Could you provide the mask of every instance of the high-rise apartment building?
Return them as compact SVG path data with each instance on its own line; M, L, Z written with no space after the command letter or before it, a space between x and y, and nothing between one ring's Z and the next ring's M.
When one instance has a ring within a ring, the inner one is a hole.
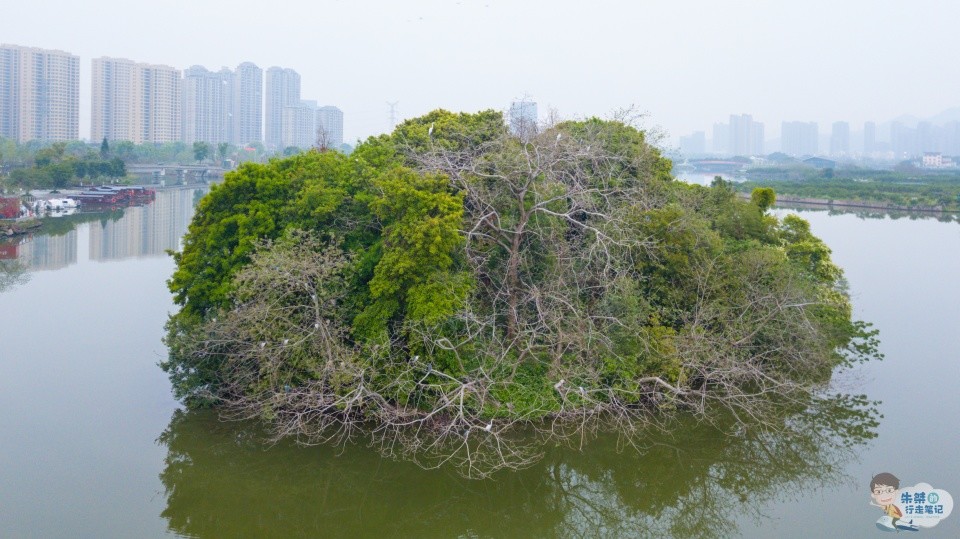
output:
M232 144L242 145L263 140L262 128L263 108L263 70L251 62L243 62L237 68L234 78L233 105L233 126L234 130L231 139Z
M807 155L811 156L817 154L819 145L818 123L812 122L786 121L782 123L781 136L781 149L783 153L794 156L802 156Z
M317 138L326 148L339 150L343 143L343 112L338 108L334 106L324 106L317 109L316 114Z
M93 60L92 79L91 140L127 140L137 143L151 142L160 143L179 141L181 137L181 72L169 66L136 63L129 60L103 57Z
M712 130L712 152L719 154L724 154L727 152L729 145L729 133L730 129L729 124L722 123L714 123Z
M4 44L0 46L0 136L23 142L31 140L50 141L79 139L79 57L63 51L43 49Z
M900 121L893 121L890 126L890 145L896 159L903 159L917 155L918 151L917 136L917 130L909 127Z
M834 123L833 122L830 143L830 153L834 156L844 156L850 154L850 132L849 123L839 121Z
M682 154L686 156L696 156L706 154L706 141L705 132L701 131L697 131L687 136L681 136L679 140L679 148Z
M747 114L742 114L738 115L730 115L728 142L727 152L733 155L744 156L759 155L764 153L764 127L762 123L754 121L751 115Z
M863 153L866 155L870 155L877 151L877 131L875 122L869 121L864 123L864 134Z
M317 143L317 136L316 124L317 116L317 105L315 101L302 101L298 104L284 107L281 118L282 129L280 147L286 148L291 146L304 149L312 147Z
M134 141L132 120L134 101L132 90L135 64L132 60L103 57L92 61L91 140L95 142L105 139L112 141L127 140Z
M300 95L300 75L292 69L286 69L278 67L272 67L267 70L265 93L265 141L268 146L274 148L282 148L285 128L283 122L286 107L292 107L299 108L301 104ZM290 112L288 116L296 113ZM294 129L291 125L290 130Z
M212 72L201 66L192 66L184 71L182 94L182 139L185 143L204 142L215 144L231 141L234 130L233 122L235 77L233 72L225 68L218 72Z

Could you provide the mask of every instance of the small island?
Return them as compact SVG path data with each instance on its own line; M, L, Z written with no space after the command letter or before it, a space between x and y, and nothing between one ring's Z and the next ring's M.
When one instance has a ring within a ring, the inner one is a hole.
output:
M772 410L807 408L836 367L876 355L876 333L853 318L842 272L830 259L830 250L800 217L770 215L774 191L761 188L745 201L722 179L708 188L673 180L670 164L637 128L622 120L567 121L524 132L510 132L500 112L454 113L440 110L400 124L392 134L367 139L350 154L314 150L261 164L244 163L200 201L169 284L180 309L167 323L168 358L162 362L178 397L190 407L217 406L224 418L261 420L280 438L290 437L305 443L344 443L355 438L427 467L450 466L473 478L533 463L548 443L578 443L596 430L612 430L626 437L669 413L776 428L783 416Z

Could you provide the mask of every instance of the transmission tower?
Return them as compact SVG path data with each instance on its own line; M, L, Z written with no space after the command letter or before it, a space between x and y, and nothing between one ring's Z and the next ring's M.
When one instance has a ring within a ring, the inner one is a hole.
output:
M389 109L389 123L391 131L396 125L397 123L397 106L399 102L395 101L396 102L387 102Z

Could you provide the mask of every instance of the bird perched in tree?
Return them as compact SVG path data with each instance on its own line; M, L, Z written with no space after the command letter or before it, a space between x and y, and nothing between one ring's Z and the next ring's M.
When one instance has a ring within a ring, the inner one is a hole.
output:
M434 123L431 123L431 125L428 130L428 136L432 136L432 134L434 130Z
M484 430L487 432L491 432L493 424L493 420L491 420L485 427L484 425Z
M559 391L565 382L565 381L566 380L562 379L554 385L554 389L558 391Z

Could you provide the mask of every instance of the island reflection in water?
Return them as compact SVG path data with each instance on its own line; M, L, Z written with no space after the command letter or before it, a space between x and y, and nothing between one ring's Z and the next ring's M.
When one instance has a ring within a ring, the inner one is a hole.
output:
M737 534L738 522L762 519L759 508L773 500L790 501L843 479L842 470L875 434L878 420L875 404L862 397L836 396L817 399L774 420L777 430L734 427L732 422L719 421L712 425L679 419L642 437L640 450L620 447L615 436L600 436L581 451L564 447L549 448L542 460L528 469L498 472L491 480L467 480L448 470L424 470L411 463L384 459L376 451L359 444L343 448L299 446L289 441L267 447L255 424L218 421L215 411L177 411L158 442L168 449L161 478L168 502L163 513L170 531L181 536L203 538L251 536L263 537L330 536L444 537L637 536L724 537Z

